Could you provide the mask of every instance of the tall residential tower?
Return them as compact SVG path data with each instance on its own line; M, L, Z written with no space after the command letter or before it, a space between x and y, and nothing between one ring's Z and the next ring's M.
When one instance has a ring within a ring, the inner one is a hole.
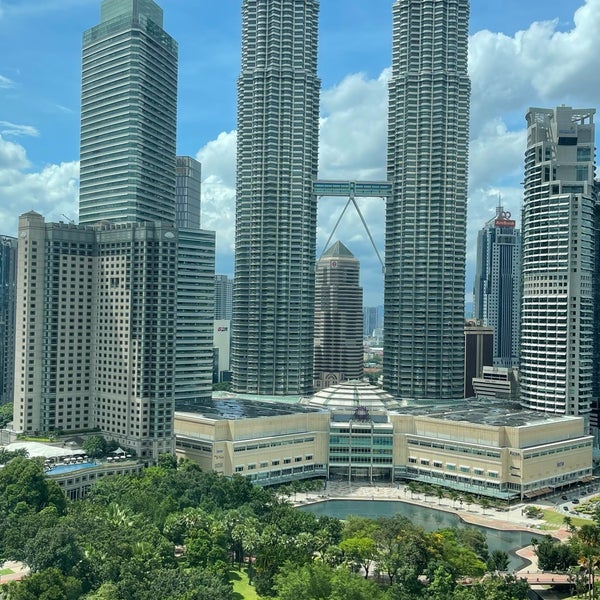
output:
M521 300L520 279L521 236L510 213L501 206L497 206L495 217L489 220L478 233L477 246L477 259L474 290L474 317L484 325L492 327L494 331L493 352L494 365L500 367L518 367L519 342L520 304Z
M388 200L386 215L384 310L384 351L383 370L384 388L397 398L457 399L463 396L465 255L470 85L467 70L469 0L396 0L393 6L393 43L392 72L389 88L388 142L387 178L393 185L393 194Z
M559 414L590 416L594 373L593 354L594 311L593 288L596 278L594 216L596 204L594 149L595 129L593 118L595 110L561 106L554 109L530 108L527 114L527 146L525 157L522 270L523 287L521 325L521 402L528 408Z
M239 392L280 395L309 394L313 384L313 325L316 236L316 200L312 189L317 173L320 81L317 77L318 0L242 0L242 61L238 91L237 176L235 269L232 352L233 389Z

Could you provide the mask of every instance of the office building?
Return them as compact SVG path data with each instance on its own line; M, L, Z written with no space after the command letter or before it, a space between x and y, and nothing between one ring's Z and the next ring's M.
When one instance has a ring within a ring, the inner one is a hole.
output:
M233 295L233 280L229 279L227 275L215 275L215 320L232 320Z
M363 374L362 300L363 293L359 283L360 263L346 247L338 241L325 251L316 264L315 310L314 359L315 389L321 389L351 379L359 379Z
M175 198L176 216L175 221L178 229L177 266L177 319L176 338L175 403L210 400L212 394L213 366L213 339L214 287L215 253L215 232L200 229L201 189L201 164L194 159L186 156L176 156L176 194Z
M175 220L177 227L186 229L199 230L201 226L201 164L196 160L188 156L176 156L176 167Z
M465 349L464 354L465 358L464 369L464 398L472 398L475 394L472 382L473 378L481 377L484 366L493 366L493 352L494 330L490 327L482 326L480 322L470 319L465 322L464 335L464 339Z
M198 389L197 377L189 384L189 354L200 345L197 320L199 308L204 306L207 323L212 318L212 279L214 272L214 234L184 228L197 225L191 216L182 225L180 242L176 225L175 182L176 178L175 137L177 86L177 44L162 30L162 10L151 0L102 0L100 24L83 33L80 201L80 225L47 222L34 211L20 216L19 229L16 342L21 350L16 364L14 416L15 430L26 432L47 432L95 429L147 461L174 449L173 418L176 391L189 396ZM190 184L189 204L199 215L199 203ZM198 277L202 269L210 291L207 300ZM205 324L207 355L212 345L210 327ZM194 356L193 375L197 375L201 362ZM211 379L209 363L207 386Z
M520 309L521 296L520 283L520 269L521 235L509 213L501 205L496 208L496 216L489 220L478 233L477 246L477 259L474 290L474 318L493 328L494 334L493 360L496 366L509 367L518 366Z
M149 459L173 450L173 430L175 354L177 235L173 225L158 222L111 224L92 226L45 222L42 216L32 211L19 217L19 230L16 338L17 358L15 367L14 426L16 431L28 433L97 429L123 446L134 450L140 457Z
M475 395L478 399L494 399L518 402L519 398L518 369L509 367L483 366L482 371L480 375L472 378L472 384Z
M388 392L399 398L459 399L463 394L465 256L470 84L467 71L469 0L397 0L393 6L393 42L392 71L389 86L388 142L387 174L393 190L387 204L385 253L383 386Z
M213 383L230 381L231 377L230 368L231 336L231 321L223 319L219 320L215 319L213 325L213 346L214 358Z
M163 10L152 0L103 0L101 7L101 23L83 34L79 220L81 224L92 224L99 221L120 222L157 220L174 223L177 87L177 44L163 29Z
M521 339L520 377L521 401L527 408L554 413L590 417L595 366L593 362L594 324L593 287L596 275L595 238L594 224L596 203L594 151L595 128L593 118L595 110L561 106L554 109L530 108L527 114L527 145L525 157L523 220Z
M13 389L15 346L15 314L16 292L17 238L9 236L0 235L0 405L13 401Z
M363 337L370 337L374 336L374 331L382 328L382 307L376 306L378 307L364 307L363 312Z
M213 330L215 251L215 232L198 229L187 229L179 228L178 233L177 260L177 319L176 342L175 395L176 405L183 401L206 400L211 398L213 378Z
M235 273L233 308L232 362L233 390L246 393L283 395L311 393L313 384L313 330L316 235L316 198L313 193L313 182L317 177L320 82L317 75L318 0L244 0L242 4L242 60L238 89Z

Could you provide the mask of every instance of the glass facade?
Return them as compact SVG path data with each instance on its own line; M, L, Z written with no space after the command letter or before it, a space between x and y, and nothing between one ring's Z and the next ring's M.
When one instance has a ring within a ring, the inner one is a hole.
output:
M242 63L238 86L237 182L236 215L235 274L233 309L232 359L233 389L238 392L281 395L311 393L313 384L313 337L316 236L316 198L313 193L313 182L317 177L320 81L317 77L318 2L314 0L244 0L242 7Z
M465 257L470 83L467 71L469 0L397 0L393 6L393 42L392 73L389 85L388 140L387 173L394 190L387 203L385 252L383 381L385 390L399 398L458 399L463 395Z
M114 222L159 220L175 223L175 163L177 84L177 44L162 28L162 10L151 0L103 0L101 11L101 23L83 34L79 220L83 225L104 221Z

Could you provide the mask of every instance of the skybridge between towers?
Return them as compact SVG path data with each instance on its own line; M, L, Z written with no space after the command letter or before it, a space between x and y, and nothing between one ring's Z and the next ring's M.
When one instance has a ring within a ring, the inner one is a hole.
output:
M385 272L385 266L380 254L374 242L372 235L356 201L356 197L379 197L385 199L391 196L392 192L392 183L385 181L317 180L313 182L313 192L316 197L347 197L348 200L335 225L324 247L324 251L328 248L332 238L348 207L352 204L360 218L374 250L378 258L382 268L382 272Z

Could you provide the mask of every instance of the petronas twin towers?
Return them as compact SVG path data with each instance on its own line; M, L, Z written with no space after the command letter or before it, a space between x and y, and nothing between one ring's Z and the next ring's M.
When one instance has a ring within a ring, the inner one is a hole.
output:
M385 254L385 311L384 388L397 397L444 399L460 398L463 388L465 247L470 83L467 74L469 0L395 0L393 7L393 54L389 98L387 171L393 194L387 199ZM319 102L320 81L317 76L318 0L242 0L242 69L238 84L238 123L236 253L232 363L234 389L239 392L274 395L311 394L313 383L313 336L317 201L313 190L318 168Z

